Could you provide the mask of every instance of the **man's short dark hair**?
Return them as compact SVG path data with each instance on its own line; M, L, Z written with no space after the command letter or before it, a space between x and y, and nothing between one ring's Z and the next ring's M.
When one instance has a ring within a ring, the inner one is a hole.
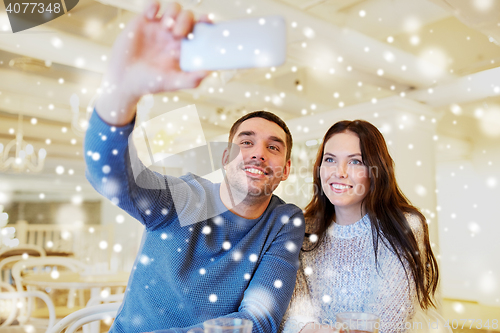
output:
M286 135L286 161L290 160L291 151L293 143L292 137L290 131L285 123L281 118L274 114L270 112L266 111L254 111L243 116L236 121L232 126L229 133L229 142L233 142L232 141L241 123L249 119L254 118L261 118L275 123L283 129Z

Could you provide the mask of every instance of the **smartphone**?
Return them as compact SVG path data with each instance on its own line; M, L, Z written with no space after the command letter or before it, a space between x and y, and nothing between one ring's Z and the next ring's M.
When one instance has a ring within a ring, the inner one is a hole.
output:
M286 58L286 26L285 19L281 16L263 16L223 22L213 24L205 23L197 23L194 28L192 34L182 41L181 47L180 66L183 71L210 70L223 70L253 68L278 66L284 63Z

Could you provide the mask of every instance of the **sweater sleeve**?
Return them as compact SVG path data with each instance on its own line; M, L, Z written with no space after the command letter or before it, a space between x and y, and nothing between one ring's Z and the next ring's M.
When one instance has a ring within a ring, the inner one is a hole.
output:
M247 319L253 322L252 333L274 333L278 332L281 321L289 303L294 289L296 276L299 263L298 258L304 235L304 224L303 215L300 211L290 217L289 222L284 224L280 232L275 238L271 245L262 258L246 290L237 312L231 313L219 318L240 318ZM183 333L200 332L204 324L200 323L194 326L183 328L173 328L166 330L155 331L155 333Z
M379 292L376 298L376 306L380 310L375 312L380 313L381 328L380 333L395 332L405 332L405 323L410 321L414 317L417 310L419 308L416 287L411 275L408 265L402 266L396 255L392 254L385 257L387 261L384 266L385 270L382 278L379 282ZM421 221L417 216L407 214L407 220L416 238L420 250L423 250L423 233Z
M180 220L184 219L185 225L203 220L196 216L187 216L196 210L188 209L192 205L205 201L203 189L199 183L181 178L161 175L148 169L140 160L131 139L131 135L134 129L134 122L121 127L116 127L106 124L94 110L89 122L89 126L85 136L84 151L86 166L86 177L96 191L103 195L143 224L150 230L171 222L176 218Z
M305 274L304 268L303 253L300 254L300 267L297 273L297 277L294 291L289 305L285 314L280 328L280 332L285 333L296 333L301 331L307 323L313 322L320 323L315 313Z

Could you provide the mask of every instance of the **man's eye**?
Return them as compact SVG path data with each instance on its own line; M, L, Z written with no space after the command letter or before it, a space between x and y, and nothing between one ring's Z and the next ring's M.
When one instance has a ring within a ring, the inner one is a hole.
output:
M279 148L276 146L271 146L269 147L272 151L273 150L279 151Z
M249 141L244 141L240 143L243 145L249 145L253 144Z

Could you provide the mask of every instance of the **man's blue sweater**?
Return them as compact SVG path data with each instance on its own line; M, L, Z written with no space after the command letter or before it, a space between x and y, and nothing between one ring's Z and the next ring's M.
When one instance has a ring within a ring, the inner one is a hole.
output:
M84 144L87 178L95 189L145 225L145 233L128 284L124 300L110 332L146 332L160 330L167 332L187 332L190 328L201 327L204 320L221 317L245 318L253 321L253 332L268 333L277 332L293 292L298 266L298 257L304 234L304 224L302 211L294 205L285 203L274 194L265 212L259 218L250 220L239 217L226 208L219 197L220 185L191 174L178 178L157 174L145 168L139 177L134 177L130 162L137 158L133 149L129 151L128 138L134 127L134 123L121 127L110 127L94 112L90 120ZM196 211L195 206L218 213L213 217L188 225L179 222L179 214L184 219L200 220L200 211Z

